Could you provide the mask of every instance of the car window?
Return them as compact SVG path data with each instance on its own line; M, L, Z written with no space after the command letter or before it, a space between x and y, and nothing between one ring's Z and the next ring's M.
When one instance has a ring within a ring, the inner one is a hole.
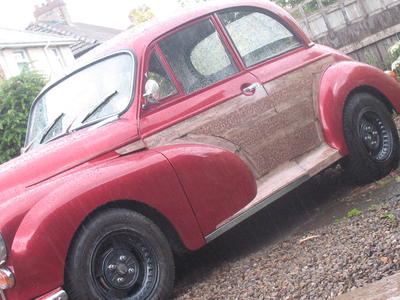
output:
M237 68L224 46L213 24L210 19L206 19L185 28L173 34L168 36L159 42L159 46L171 67L176 77L181 84L185 94L189 94L193 92L206 87L214 83L229 77L238 72Z
M133 83L134 65L131 55L125 54L119 54L102 60L86 67L61 81L42 94L35 103L31 111L27 139L26 143L30 143L34 141L32 148L43 142L45 142L76 128L91 123L96 122L117 114L125 110L130 103Z
M244 62L248 67L299 47L302 45L300 40L282 24L270 16L256 11L242 10L219 13L219 16Z
M159 87L159 100L161 101L177 93L177 89L172 82L165 68L161 62L158 53L154 50L150 57L149 66L146 75L147 80L154 80L158 83Z

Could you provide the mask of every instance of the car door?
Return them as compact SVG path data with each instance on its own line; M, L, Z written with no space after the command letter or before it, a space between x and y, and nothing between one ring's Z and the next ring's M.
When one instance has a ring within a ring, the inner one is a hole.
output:
M160 66L164 69L162 78L169 78L159 82L161 99L156 102L142 99L147 102L145 109L141 111L140 130L145 143L150 147L175 143L188 143L192 142L210 144L224 148L239 155L253 171L255 177L259 177L259 158L256 153L247 152L243 150L246 145L258 143L267 137L269 133L261 130L268 130L265 126L257 129L258 125L276 114L274 103L268 100L268 96L256 76L246 70L236 61L237 57L232 54L232 50L225 42L227 38L220 34L212 16L208 16L202 19L186 25L163 37L156 42L153 49L149 52L148 57L156 55L159 67L154 67L154 58L147 58L148 63L145 81L147 82ZM165 82L169 82L168 87L170 92L165 93Z
M219 32L213 16L208 16L188 24L162 37L153 44L146 57L146 72L142 88L147 96L146 87L155 86L158 92L151 96L143 97L140 115L140 133L145 144L150 148L156 149L161 146L176 144L202 144L216 146L227 150L239 156L250 168L255 176L258 176L258 157L243 151L243 145L256 143L268 136L268 132L260 132L255 126L260 118L267 119L276 114L274 104L268 100L265 90L254 75L242 68L223 35ZM193 184L185 184L188 180L182 177L185 172L174 164L173 158L169 158L182 182L191 204L204 234L214 231L218 224L244 207L251 199L242 196L240 185L220 180L213 179L205 173L201 178L204 181ZM205 187L216 192L206 194ZM240 178L241 174L236 174L236 178ZM252 137L246 133L251 131Z
M269 129L269 138L258 144L250 152L258 153L263 164L259 170L263 174L320 146L323 142L323 137L318 119L315 97L319 76L331 62L331 57L320 57L297 36L296 32L277 16L263 9L247 7L240 7L219 12L218 15L225 30L232 41L246 69L257 77L264 87L268 95L268 101L274 104L277 114L262 125Z

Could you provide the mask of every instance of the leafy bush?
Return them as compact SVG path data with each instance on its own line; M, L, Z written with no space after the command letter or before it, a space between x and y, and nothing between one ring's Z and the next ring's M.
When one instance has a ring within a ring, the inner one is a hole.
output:
M393 45L393 46L389 48L389 53L393 60L394 60L391 67L392 67L392 70L396 72L398 74L400 74L400 42L398 42Z
M273 0L273 2L274 2L282 6L282 7L286 7L290 8L294 7L299 4L303 2L305 2L305 0ZM318 6L317 1L314 0L309 3L308 2L305 6L305 10L307 10L314 11L318 9ZM336 0L322 0L322 4L325 6L329 6L329 5L334 3L338 1Z
M20 149L23 145L27 125L27 121L30 107L33 100L46 83L45 79L42 75L32 72L23 72L22 74L5 81L0 84L0 164L10 159L19 155Z

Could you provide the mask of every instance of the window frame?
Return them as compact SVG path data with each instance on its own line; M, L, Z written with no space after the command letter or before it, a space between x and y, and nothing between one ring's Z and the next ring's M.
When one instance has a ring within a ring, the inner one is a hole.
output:
M216 15L216 11L182 24L155 39L146 49L144 69L147 72L151 54L154 49L158 51L159 57L176 87L179 92L171 97L163 101L159 104L150 106L146 109L141 108L140 111L144 115L161 110L165 107L178 102L184 101L211 88L224 83L246 72L244 66L241 61L240 56L237 55L230 39L223 30L222 25ZM238 72L228 77L188 94L184 93L183 87L177 78L165 56L158 44L162 40L184 29L207 19L209 19L214 27L220 39L227 54L236 68ZM144 92L145 80L141 84L142 89L140 106L146 103L143 96ZM144 80L144 72L142 77Z
M142 94L142 99L145 91L145 85L147 79L145 75L149 70L151 57L155 52L158 56L159 60L161 64L164 68L172 83L176 87L177 92L173 94L158 100L160 103L155 105L151 105L150 109L152 107L161 105L165 102L167 102L172 99L181 95L184 94L182 87L180 83L175 76L164 55L161 50L158 46L158 44L154 44L146 51L145 60L144 70L143 75L142 89L143 93Z
M302 38L298 33L281 18L277 15L270 11L259 7L251 6L237 6L217 11L214 13L216 18L217 18L222 30L229 40L230 44L244 69L249 70L256 68L262 65L281 58L292 52L296 52L296 50L304 48L306 44ZM220 14L230 12L238 12L240 11L245 11L258 12L267 16L279 23L289 31L300 43L299 47L292 48L271 57L269 57L254 64L247 67L226 27L223 23L220 17Z
M59 48L60 47L52 47L48 49L48 50L53 61L57 61L55 62L59 65L56 67L60 67L63 71L64 70L66 66L64 60L63 56Z
M32 69L31 65L32 63L30 59L26 50L24 49L17 49L13 51L12 50L13 57L19 73L20 75L24 70L26 65L26 68L28 71ZM21 54L21 59L18 58L18 54ZM21 68L21 64L25 65Z
M32 111L34 107L37 103L48 91L67 79L84 70L94 65L111 58L116 56L123 55L127 55L131 58L133 67L134 67L132 74L132 84L129 97L129 102L125 108L125 109L118 113L96 120L92 122L88 122L77 127L72 132L83 129L92 125L99 124L104 121L109 119L113 119L112 122L119 119L125 113L132 108L133 103L135 102L136 84L137 77L139 65L138 64L138 60L134 52L130 50L126 49L127 50L122 50L103 56L81 66L57 80L51 83L42 90L36 97L32 103L30 109L29 114L29 118L27 124L27 128L24 143L25 148L28 144L28 137L30 133L30 129L32 121ZM62 137L67 134L63 134L58 136L43 143L45 144L51 141Z

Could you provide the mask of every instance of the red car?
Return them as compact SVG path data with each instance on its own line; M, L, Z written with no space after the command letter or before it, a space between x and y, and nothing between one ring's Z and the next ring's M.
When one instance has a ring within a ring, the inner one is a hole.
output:
M165 299L173 287L174 277L173 253L198 249L316 174L341 159L352 177L362 183L380 178L396 167L399 160L398 136L391 114L400 111L400 83L376 68L357 62L335 50L311 42L287 12L269 2L236 2L229 4L208 6L165 20L137 26L93 50L72 73L46 87L35 100L31 110L24 154L0 167L0 295L7 300L43 299L125 299L130 300Z

